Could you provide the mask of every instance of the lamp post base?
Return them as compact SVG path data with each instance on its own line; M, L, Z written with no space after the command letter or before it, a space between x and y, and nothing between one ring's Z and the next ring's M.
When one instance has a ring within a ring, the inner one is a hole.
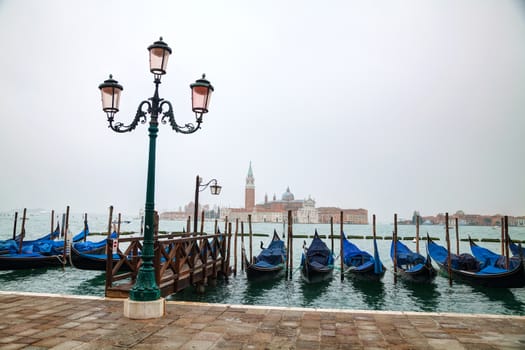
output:
M165 312L165 299L163 298L151 301L136 301L129 299L124 300L124 316L125 316L131 319L146 319L159 318L164 316Z

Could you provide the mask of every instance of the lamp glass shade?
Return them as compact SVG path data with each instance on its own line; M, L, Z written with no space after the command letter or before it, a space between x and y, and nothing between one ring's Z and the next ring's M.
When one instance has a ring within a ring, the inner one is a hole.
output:
M212 195L219 195L221 191L222 187L216 184L210 186L210 190Z
M192 90L192 111L199 113L207 113L210 99L211 95L211 91L207 88L203 87L194 87Z
M103 110L106 112L118 112L119 109L120 97L121 90L117 88L111 87L101 88L102 102Z
M150 71L154 74L159 76L165 74L166 72L169 56L172 52L172 50L163 40L161 36L160 39L152 44L148 48L150 55Z
M115 113L119 111L120 98L121 92L123 89L122 85L118 84L118 82L112 78L111 74L109 79L105 80L101 85L100 83L99 88L101 91L101 98L103 110L106 112Z
M207 113L212 92L215 90L208 80L205 79L205 75L203 74L202 78L197 80L195 83L190 85L190 87L192 90L192 110L196 113Z
M172 53L163 47L153 47L149 49L150 53L150 70L152 74L162 75L166 73L167 65L170 53Z

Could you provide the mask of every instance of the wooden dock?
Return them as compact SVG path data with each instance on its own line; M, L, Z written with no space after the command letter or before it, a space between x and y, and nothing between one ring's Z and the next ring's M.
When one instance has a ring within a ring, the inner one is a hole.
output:
M163 297L178 292L191 285L203 288L207 283L211 283L219 276L229 277L231 271L229 261L229 248L231 236L231 232L227 234L204 235L200 234L170 235L157 235L154 240L154 264L156 281ZM135 283L141 263L139 253L142 249L142 237L134 237L115 240L108 240L105 293L106 297L127 298L131 288ZM113 254L117 254L120 258L117 263L112 262Z

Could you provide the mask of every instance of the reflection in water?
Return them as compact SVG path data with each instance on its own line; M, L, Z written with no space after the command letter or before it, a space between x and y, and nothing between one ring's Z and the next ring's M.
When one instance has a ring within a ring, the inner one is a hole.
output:
M488 298L490 302L494 303L495 302L501 303L506 309L510 310L523 314L525 311L525 303L517 299L512 290L513 289L501 288L485 288L476 286L472 288L477 292L482 294Z
M434 312L437 308L439 303L438 300L441 294L438 290L436 285L434 282L426 283L417 283L400 279L403 288L407 289L407 295L410 296L417 306L423 311Z
M299 284L302 293L302 297L301 306L304 307L319 307L320 300L330 287L331 281L324 281L319 283L313 284L306 283L302 278Z
M105 283L105 272L100 272L99 274L89 279L83 281L78 284L72 294L81 294L83 293L89 295L95 295L100 292L101 288L104 289Z
M246 284L243 295L242 303L248 305L259 305L264 300L274 295L279 294L277 289L281 289L284 282L284 278L280 279L261 281L250 281L246 280Z
M38 269L15 270L11 270L0 273L0 281L10 282L14 282L20 280L25 280L29 278L40 278L40 274L41 275L45 274L48 270L47 268L42 268Z
M217 303L225 303L225 300L229 300L232 296L232 292L240 288L244 288L244 286L239 286L234 279L232 284L232 279L228 280L219 277L215 286L209 285L205 287L204 293L198 291L196 287L191 285L188 287L176 293L170 295L165 298L169 301L190 301L194 302Z
M369 280L353 277L355 278L348 278L350 279L355 290L360 293L363 300L371 309L378 310L382 310L385 303L385 293L384 284L382 280L376 281Z

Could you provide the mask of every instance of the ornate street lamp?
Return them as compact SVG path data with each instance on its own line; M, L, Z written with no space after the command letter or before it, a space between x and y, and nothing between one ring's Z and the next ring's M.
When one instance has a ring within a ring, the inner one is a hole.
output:
M211 180L205 184L201 184L202 179L197 175L196 179L195 196L194 219L194 234L198 233L197 232L198 219L199 193L205 190L209 186L212 195L219 195L221 191L222 187L218 183L216 179Z
M160 290L156 283L153 262L154 252L153 248L154 226L154 204L156 139L158 131L159 119L164 124L169 123L174 131L186 134L194 133L199 129L202 122L203 114L207 113L210 97L214 89L204 75L194 83L190 85L192 92L192 109L195 114L196 124L190 123L179 125L175 119L172 106L170 102L159 97L158 89L161 82L162 75L166 74L168 59L172 51L170 47L161 38L148 47L150 58L150 70L154 77L155 90L152 97L140 103L133 121L128 125L114 121L115 114L119 111L120 95L124 88L111 76L99 86L102 96L102 107L107 116L109 127L116 132L121 133L133 131L139 123L145 124L149 114L149 151L145 211L145 222L144 241L142 255L143 262L139 270L136 282L129 294L131 301L154 301L160 299Z

